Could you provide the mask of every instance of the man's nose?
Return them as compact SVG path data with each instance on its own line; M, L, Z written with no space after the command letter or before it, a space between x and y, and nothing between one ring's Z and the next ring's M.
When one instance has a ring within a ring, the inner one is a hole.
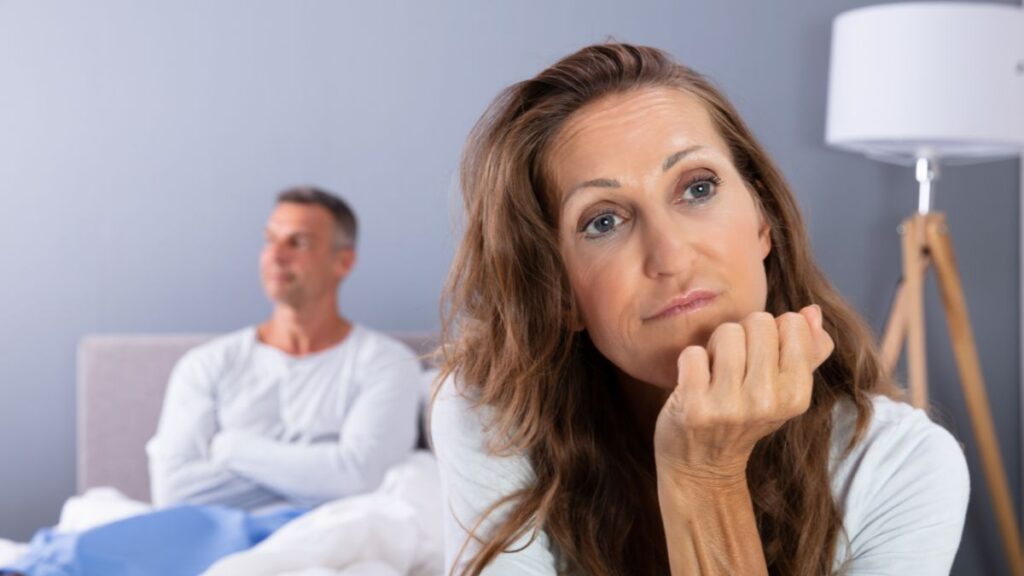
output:
M647 276L654 278L679 275L688 272L692 267L695 254L688 233L679 221L670 214L649 215L642 224L641 237L644 253L644 271Z
M279 263L287 261L290 256L290 252L286 243L282 242L268 242L265 247L265 250L271 261Z

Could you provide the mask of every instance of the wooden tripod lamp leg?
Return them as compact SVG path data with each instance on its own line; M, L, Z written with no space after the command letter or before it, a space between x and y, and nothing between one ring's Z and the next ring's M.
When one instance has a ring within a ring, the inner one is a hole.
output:
M889 317L886 323L881 344L880 352L883 371L888 376L892 376L899 358L906 334L906 281L900 280L892 304Z
M904 220L902 237L905 310L908 335L908 350L907 363L909 375L909 385L912 405L927 410L927 377L926 364L924 303L923 298L923 283L925 271L923 264L925 240L925 228L926 216L916 215Z
M892 377L906 338L908 310L907 285L906 280L901 277L891 304L890 313L885 326L881 343L880 352L883 371L888 376ZM920 274L923 279L926 275L931 260L922 252L919 261Z
M1021 546L1020 533L1016 520L1011 496L989 408L989 404L952 245L946 232L945 217L941 214L931 214L927 226L927 236L939 281L939 285L968 412L970 416L993 506L1010 567L1014 576L1024 576L1024 553Z

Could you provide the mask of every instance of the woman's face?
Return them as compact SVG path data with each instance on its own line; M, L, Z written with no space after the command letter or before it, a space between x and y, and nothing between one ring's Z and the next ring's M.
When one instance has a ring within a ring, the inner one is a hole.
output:
M628 376L666 389L676 386L676 358L687 345L705 345L713 329L725 321L739 321L748 314L765 308L767 289L763 261L771 249L769 229L703 105L694 97L678 90L659 87L610 96L586 106L570 118L556 137L547 163L557 201L561 203L558 232L560 249L581 316L578 328L585 329L599 351Z

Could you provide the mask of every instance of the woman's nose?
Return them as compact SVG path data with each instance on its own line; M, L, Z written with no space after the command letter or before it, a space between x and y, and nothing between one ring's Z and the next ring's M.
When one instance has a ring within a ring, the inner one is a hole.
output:
M646 218L643 225L642 238L644 253L644 270L646 275L652 278L671 276L687 273L692 267L695 254L687 231L669 215L658 215Z

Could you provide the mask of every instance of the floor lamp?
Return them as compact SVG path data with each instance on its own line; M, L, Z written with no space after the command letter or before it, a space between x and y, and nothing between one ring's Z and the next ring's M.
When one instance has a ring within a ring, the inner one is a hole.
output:
M890 374L907 339L909 390L913 405L927 407L926 358L923 291L929 268L935 269L964 394L1007 560L1014 576L1024 576L1024 561L1020 533L993 424L966 304L944 215L931 210L933 189L940 166L1018 156L1024 148L1024 10L1014 6L971 3L910 3L872 6L841 13L833 23L826 136L828 144L879 160L913 167L919 186L918 211L901 224L903 275L882 342L883 363Z

